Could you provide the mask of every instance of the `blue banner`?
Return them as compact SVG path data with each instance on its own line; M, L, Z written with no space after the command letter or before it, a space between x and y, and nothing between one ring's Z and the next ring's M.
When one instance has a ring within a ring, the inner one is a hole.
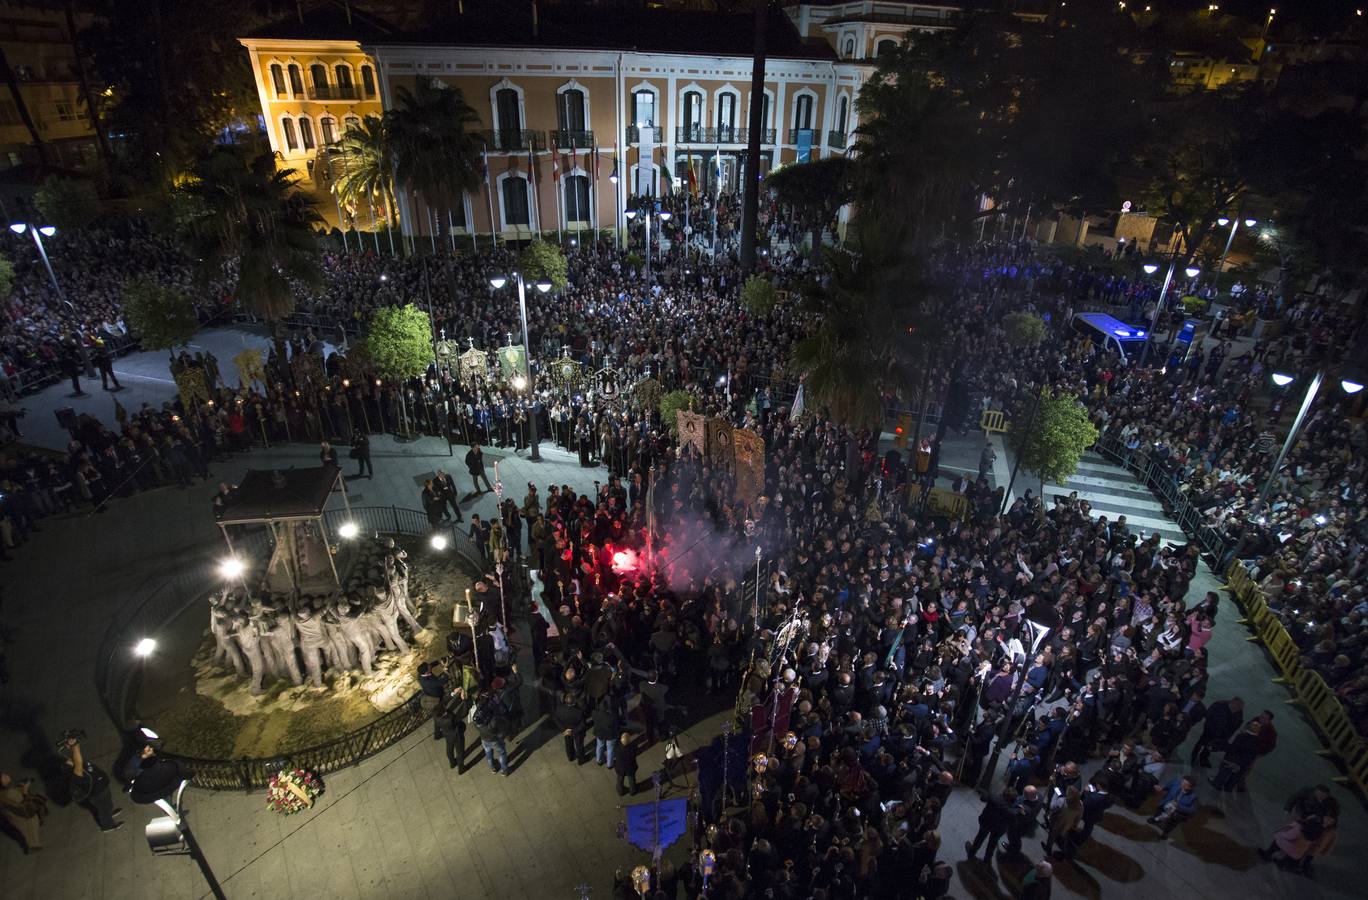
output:
M630 843L645 851L654 853L657 848L663 850L681 837L685 832L687 825L687 799L672 799L626 806L627 837Z
M805 163L810 160L813 137L813 131L810 129L798 129L796 137L797 159L798 163Z

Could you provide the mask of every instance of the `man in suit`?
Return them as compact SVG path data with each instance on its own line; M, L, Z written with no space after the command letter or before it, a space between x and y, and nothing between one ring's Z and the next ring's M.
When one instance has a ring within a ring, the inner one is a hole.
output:
M1206 709L1203 730L1191 753L1191 761L1194 766L1209 767L1212 750L1220 751L1240 727L1244 705L1241 698L1235 697L1228 700L1215 702Z
M997 845L997 841L1006 833L1013 820L1013 809L1018 799L1018 793L1009 786L1002 793L990 795L986 798L978 819L979 829L972 841L965 841L966 854L971 859L976 857L979 847L986 843L985 861L990 861Z
M465 463L473 485L472 492L476 494L493 490L485 471L483 453L480 446L477 442L468 451L465 458ZM484 484L484 491L481 491L480 484L482 480Z
M448 506L453 511L455 522L464 522L464 517L459 506L457 488L453 478L450 474L439 468L434 479L434 487L437 491L440 500L444 506Z

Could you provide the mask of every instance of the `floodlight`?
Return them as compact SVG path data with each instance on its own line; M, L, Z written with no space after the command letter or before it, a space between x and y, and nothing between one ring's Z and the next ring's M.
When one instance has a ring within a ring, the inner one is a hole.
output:
M359 532L359 528L355 522L348 521L339 526L338 531L339 536L345 539L351 539L356 537Z
M143 638L137 642L134 648L134 654L139 657L144 659L150 656L155 650L157 645L155 640L151 638Z
M445 535L439 534L433 534L430 539L430 544L433 549L439 551L445 550L448 545L448 541Z
M235 557L229 557L221 562L219 568L220 574L227 579L232 579L241 577L245 571L245 564L239 559Z

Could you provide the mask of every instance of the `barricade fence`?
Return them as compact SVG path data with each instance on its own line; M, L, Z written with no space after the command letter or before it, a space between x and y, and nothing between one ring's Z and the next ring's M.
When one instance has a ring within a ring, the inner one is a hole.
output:
M1227 586L1245 614L1243 621L1253 633L1249 640L1262 643L1281 674L1273 680L1286 685L1293 696L1288 702L1302 707L1324 739L1326 746L1323 755L1339 757L1346 773L1334 780L1355 787L1363 796L1368 797L1368 744L1358 732L1346 709L1319 672L1304 665L1300 649L1280 619L1268 605L1265 597L1249 571L1240 560L1232 560L1227 573Z
M208 554L179 567L176 574L151 585L140 586L129 601L115 613L98 650L95 662L95 685L107 713L121 731L131 730L141 723L135 704L145 662L133 652L139 641L151 637L222 585ZM323 774L351 766L397 742L422 724L428 714L419 708L418 692L356 731L320 744L265 758L210 759L179 755L171 747L160 754L178 761L195 786L210 789L258 789L266 786L273 775L285 766L298 766ZM391 506L361 506L325 511L324 522L330 541L337 541L337 527L346 522L355 522L361 534L425 537L439 532L449 541L447 551L455 554L472 577L492 571L492 565L473 540L453 525L432 529L424 512ZM255 529L233 537L235 554L266 559L272 546L268 529ZM520 567L512 566L505 574L510 592L516 592L524 581Z

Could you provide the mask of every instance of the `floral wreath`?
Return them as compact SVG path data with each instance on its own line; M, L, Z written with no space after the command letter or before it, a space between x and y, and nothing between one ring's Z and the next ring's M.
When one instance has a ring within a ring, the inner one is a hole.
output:
M271 811L285 815L297 813L312 807L316 799L324 790L321 778L316 774L299 767L283 769L271 777L267 790L267 806Z

